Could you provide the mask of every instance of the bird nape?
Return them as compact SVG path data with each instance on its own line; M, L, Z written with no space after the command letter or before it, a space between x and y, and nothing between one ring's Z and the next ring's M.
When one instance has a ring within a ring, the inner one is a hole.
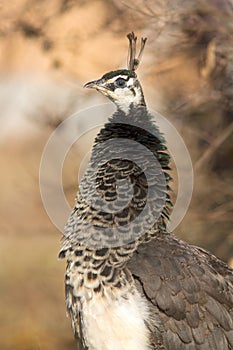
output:
M66 304L79 349L92 350L145 350L153 349L176 350L233 350L233 270L209 252L181 241L166 231L166 223L172 206L169 194L169 157L164 138L153 121L147 109L142 89L135 71L139 64L146 39L142 39L140 53L136 59L136 37L132 32L128 36L129 42L129 58L128 69L116 70L103 75L100 79L87 83L84 87L97 89L117 105L116 112L112 115L96 137L88 167L80 183L75 205L65 228L60 256L67 259L67 265L65 281L66 297Z

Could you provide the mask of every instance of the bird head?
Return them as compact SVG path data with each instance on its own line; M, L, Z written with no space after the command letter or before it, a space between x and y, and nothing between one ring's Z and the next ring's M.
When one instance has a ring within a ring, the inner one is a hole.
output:
M132 106L145 105L144 97L141 86L135 72L130 70L117 70L104 74L100 79L92 81L84 85L84 87L89 88L93 88L100 92L106 96L117 105L118 109L127 110Z
M142 89L139 81L135 72L139 64L146 41L146 38L142 38L141 43L141 48L139 54L137 58L135 57L136 53L136 44L137 38L133 32L127 35L129 42L129 52L128 69L124 69L120 70L112 71L103 75L100 79L89 82L84 85L85 88L93 88L100 92L106 96L117 105L117 107L125 112L127 112L130 108L140 106L145 106L145 102Z

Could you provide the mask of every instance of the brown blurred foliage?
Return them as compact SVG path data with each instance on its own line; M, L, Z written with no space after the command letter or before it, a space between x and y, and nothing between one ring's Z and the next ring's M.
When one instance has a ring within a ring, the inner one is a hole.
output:
M133 30L140 36L148 36L147 47L139 73L149 106L165 115L177 128L185 140L193 161L195 180L192 202L186 217L177 229L176 234L192 243L205 247L229 263L233 256L233 234L232 229L233 193L232 178L233 150L232 135L233 131L232 104L233 87L232 0L160 0L156 1L148 0L111 1L97 0L14 0L10 2L0 2L0 98L1 112L0 149L1 179L0 246L1 259L0 272L0 326L1 330L0 349L5 350L52 350L75 349L69 322L66 318L63 288L64 263L57 261L60 234L50 222L41 204L38 181L40 158L49 135L72 112L96 102L94 95L80 90L83 83L99 76L109 70L124 66L127 52L126 34ZM81 159L92 143L89 139L73 149L66 159L63 176L66 193L72 204L77 187L76 170ZM100 97L98 101L107 102ZM174 198L176 189L174 182Z

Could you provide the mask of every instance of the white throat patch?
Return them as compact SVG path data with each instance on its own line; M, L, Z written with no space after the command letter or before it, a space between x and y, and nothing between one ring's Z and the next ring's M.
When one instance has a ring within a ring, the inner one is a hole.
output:
M135 78L129 78L126 83L126 86L122 88L120 87L115 89L112 96L114 101L118 107L122 110L127 114L129 111L131 105L136 105L134 106L140 105L143 99L143 96L142 91L140 85L136 86L135 87L134 81L135 83ZM127 79L127 77L123 75L122 75L115 77L108 81L113 83L116 80L120 78Z

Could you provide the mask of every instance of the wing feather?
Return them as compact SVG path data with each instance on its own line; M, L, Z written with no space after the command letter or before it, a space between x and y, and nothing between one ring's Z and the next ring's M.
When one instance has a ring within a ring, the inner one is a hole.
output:
M149 243L139 246L128 265L133 275L141 284L141 289L150 303L156 325L159 325L165 348L169 350L181 349L210 350L226 350L233 349L233 271L222 262L204 250L187 244L169 235L160 235Z

